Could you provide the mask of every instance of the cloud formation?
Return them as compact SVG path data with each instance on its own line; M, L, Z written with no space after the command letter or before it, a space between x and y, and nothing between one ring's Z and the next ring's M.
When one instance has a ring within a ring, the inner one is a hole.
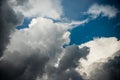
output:
M1 27L0 32L0 57L3 53L3 51L4 51L6 46L9 42L9 37L10 39L9 35L13 32L14 32L16 26L22 22L23 18L22 14L18 13L16 15L16 11L15 13L14 11L11 7L7 2L6 0L1 0L0 3L0 13L1 11L0 16L0 29Z
M120 63L120 51L118 51L114 53L114 55L108 58L105 58L108 60L105 62L94 62L96 63L92 64L92 68L93 66L94 68L90 73L89 79L94 80L119 80L120 78L119 73L120 75L120 65L119 67Z
M103 64L109 64L109 58L110 58L113 60L115 60L111 58L115 57L115 55L116 55L120 56L120 54L116 53L116 52L120 50L120 41L119 41L114 37L110 37L112 38L98 38L81 45L78 47L85 46L86 46L90 48L90 52L88 56L87 55L87 60L82 59L78 62L80 62L80 67L77 67L76 70L79 71L80 71L80 73L84 75L86 79L88 76L88 80L89 78L91 79L92 77L92 80L100 80L102 79L100 78L105 78L101 80L108 80L110 80L104 77L95 78L92 73L94 73L95 76L97 73L98 72L98 77L99 76L103 76L103 75L108 77L109 79L110 77L110 75L106 76L108 75L104 75L105 71L104 73L105 69L101 70L103 66ZM102 71L97 71L95 70L99 70L99 69ZM100 72L100 75L99 73Z
M26 17L39 17L39 16L52 18L55 19L60 19L61 15L62 15L62 11L61 0L43 0L45 1L41 0L27 0L23 1L23 0L22 1L16 0L13 0L9 1L13 7L13 8L16 12L20 12Z
M113 37L111 38L99 38L81 45L70 45L63 48L63 44L67 44L71 41L69 37L70 33L68 30L73 28L75 26L81 25L89 21L88 20L88 19L81 21L75 21L69 20L72 22L67 22L62 21L61 16L65 13L63 13L61 4L60 0L25 0L12 0L8 1L6 0L2 0L0 6L1 15L0 16L0 23L1 27L0 32L0 55L2 55L2 57L0 57L0 80L83 80L87 79L92 80L105 80L115 80L113 79L119 80L120 78L120 77L117 76L120 74L119 69L119 60L120 41ZM90 8L89 9L87 13L91 15L95 18L99 16L99 15L106 16L110 18L115 17L117 13L117 9L114 7L95 4ZM28 28L17 30L14 28L22 22L24 17L31 18L33 19L30 23ZM59 22L55 21L53 20L60 20ZM112 72L116 75L112 75L111 73Z
M90 15L91 15L92 18L96 18L101 15L101 16L105 17L112 18L116 16L118 12L117 8L116 8L113 6L107 5L103 5L95 4L91 6L86 13Z
M78 64L78 60L82 58L84 58L88 55L89 51L89 48L87 47L79 48L78 46L75 45L71 46L70 46L66 48L65 47L64 54L60 60L57 67L55 67L51 65L48 66L48 64L45 70L46 73L43 75L42 80L69 80L69 79L76 80L83 80L81 75L79 75L79 74L75 69L76 66L77 68ZM39 79L37 80L41 80L42 79Z
M1 58L1 69L0 67L2 78L0 78L4 80L9 78L15 80L13 79L24 80L35 80L37 77L42 78L43 78L43 80L61 80L61 76L62 76L63 80L70 78L70 77L74 79L75 78L81 79L82 77L76 72L74 67L77 67L78 60L81 58L84 58L89 52L88 48L86 47L79 49L78 46L73 46L66 48L65 49L65 53L64 53L64 49L62 46L65 44L69 43L70 40L69 39L70 32L66 31L71 28L72 28L72 25L78 25L78 23L72 23L55 22L51 19L41 17L35 18L34 18L29 25L29 28L27 28L19 30L15 30L15 32L10 35L11 39L9 44L4 52L4 54ZM13 67L15 68L7 71L9 72L6 72L6 67L2 67L2 66L6 66L7 64L9 67ZM55 72L52 74L49 73L52 71L48 71L53 69L55 68ZM59 57L58 56L62 55L64 54L59 61L58 60ZM44 77L46 75L50 78L48 79L44 79ZM55 64L58 62L58 67L55 67ZM7 75L11 77L6 78L5 76ZM71 69L71 70L66 72L67 69ZM72 75L74 73L77 75ZM13 72L10 71L12 70ZM6 74L3 73L5 72ZM60 74L62 75L58 75L59 74Z

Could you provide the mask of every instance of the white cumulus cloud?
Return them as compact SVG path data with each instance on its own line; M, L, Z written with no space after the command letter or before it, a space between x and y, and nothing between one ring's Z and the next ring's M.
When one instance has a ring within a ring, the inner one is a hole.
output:
M56 53L61 53L62 49L62 47L64 44L68 44L70 41L69 37L70 33L70 32L66 31L71 28L72 28L73 25L78 25L78 22L77 24L71 23L73 24L69 23L59 22L53 22L53 20L51 19L40 17L32 19L31 23L29 24L29 28L22 29L20 30L16 30L15 33L11 34L10 44L8 45L4 55L3 58L9 59L8 58L12 59L8 56L12 55L11 56L13 55L9 53L13 53L16 52L22 55L28 56L36 52L37 53L38 53L50 56L55 56ZM80 24L81 26L81 23ZM23 54L24 53L26 54Z
M15 30L17 31L12 35L11 34L12 38L11 36L11 41L10 45L7 46L9 47L7 47L9 51L13 52L14 51L19 51L17 52L23 53L27 51L32 52L31 48L32 49L40 49L41 52L51 51L53 48L53 51L55 51L59 50L65 41L66 41L65 38L67 39L68 38L64 36L63 38L63 36L66 32L67 27L68 29L68 25L64 23L55 23L50 19L40 17L38 18L33 19L29 25L29 28L19 30ZM68 33L67 36L69 35ZM54 50L55 49L57 50Z

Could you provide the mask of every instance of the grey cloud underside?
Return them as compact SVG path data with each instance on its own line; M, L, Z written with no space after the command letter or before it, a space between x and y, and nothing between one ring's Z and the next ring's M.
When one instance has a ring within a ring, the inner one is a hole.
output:
M105 68L109 73L110 79L108 80L120 80L120 75L119 77L120 73L120 51L116 52L117 55L113 58L115 59L110 59L108 63L105 64Z
M69 80L71 78L73 80L83 80L82 77L75 69L77 66L78 60L81 58L85 58L89 52L89 48L85 47L84 47L80 49L79 50L78 46L75 45L71 46L70 46L65 49L65 51L64 55L61 59L59 64L58 67L53 67L55 66L50 64L51 62L50 55L49 57L45 55L39 54L39 52L32 55L26 58L27 57L23 58L25 57L20 55L15 55L19 53L16 52L12 54L17 56L11 56L13 57L17 57L18 61L19 60L17 65L16 65L10 61L4 60L0 61L0 76L1 74L0 80L9 80L7 79L14 80L36 80L36 77L39 77L40 79L41 80ZM44 78L45 74L48 76L48 79L46 79ZM15 64L17 62L16 60Z
M19 13L16 14L10 6L8 5L7 0L1 0L0 3L0 29L1 27L0 32L0 56L2 56L3 52L4 51L6 46L9 42L9 38L11 38L9 36L14 30L16 26L16 25L20 24L23 18L23 16Z
M74 45L72 46L70 46L65 49L65 51L64 55L61 59L59 63L57 68L56 68L53 66L47 66L46 68L46 72L48 75L48 80L69 80L71 78L73 80L83 80L82 77L75 69L78 65L79 64L77 64L79 59L81 58L85 58L89 52L89 48L88 47L84 47L80 49L79 50L78 46Z
M86 57L89 52L90 51L86 51L89 49L87 47L83 47L83 48L79 50L80 49L76 46L74 45L66 48L66 52L64 56L63 56L61 60L58 68L59 72L62 72L62 69L64 71L69 68L72 68L77 67L78 60L81 58L86 58Z

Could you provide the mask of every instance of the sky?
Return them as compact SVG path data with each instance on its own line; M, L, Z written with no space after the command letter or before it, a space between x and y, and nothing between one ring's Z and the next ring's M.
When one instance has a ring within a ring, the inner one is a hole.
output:
M120 22L120 11L119 0L62 0L1 0L0 3L0 34L0 80L120 80Z

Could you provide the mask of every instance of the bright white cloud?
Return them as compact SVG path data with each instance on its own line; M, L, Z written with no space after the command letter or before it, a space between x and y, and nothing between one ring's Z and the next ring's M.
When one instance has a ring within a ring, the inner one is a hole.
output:
M62 38L64 37L63 36L65 33L68 27L68 25L63 23L55 23L50 19L39 17L40 18L33 19L29 25L29 28L25 29L17 30L16 31L12 36L10 45L7 46L9 47L7 47L9 51L14 52L12 51L17 51L21 53L26 53L26 51L31 51L29 52L33 51L29 49L40 49L41 52L49 51L52 50L51 48L53 48L53 52L54 51L61 48L62 44L66 41L65 38L67 39L67 37ZM54 50L55 48L56 50Z
M90 72L93 71L94 71L94 65L92 64L100 62L106 62L108 58L113 56L115 52L118 52L116 51L120 50L120 41L119 41L114 37L110 37L112 38L99 38L95 39L92 41L90 41L84 44L80 45L80 47L85 46L90 47L90 52L88 56L87 55L87 60L83 59L80 60L80 65L76 70L80 71L80 73L86 73L88 78L89 75L90 77ZM97 67L99 67L98 65Z
M71 23L73 24L69 23L57 22L56 23L51 19L40 17L32 19L31 23L29 24L29 28L22 29L20 30L16 30L11 36L10 43L7 47L7 49L6 49L4 58L6 57L7 60L8 56L13 55L9 53L13 53L16 52L25 56L28 56L36 52L36 53L45 54L43 55L53 56L51 55L55 56L55 54L60 53L61 53L62 49L62 47L64 44L68 44L70 41L69 37L70 33L70 32L66 31L69 29L74 27L71 26L76 25L78 25L78 22L77 24Z
M28 0L28 2L24 5L17 5L17 4L16 0L11 0L11 3L15 11L23 12L21 13L26 17L39 17L39 16L52 18L55 19L60 19L61 14L62 16L62 11L61 0Z
M95 4L91 6L87 12L88 15L89 13L92 17L93 18L97 18L99 15L109 17L107 18L112 18L116 16L118 12L118 10L113 6L107 5L103 5Z

